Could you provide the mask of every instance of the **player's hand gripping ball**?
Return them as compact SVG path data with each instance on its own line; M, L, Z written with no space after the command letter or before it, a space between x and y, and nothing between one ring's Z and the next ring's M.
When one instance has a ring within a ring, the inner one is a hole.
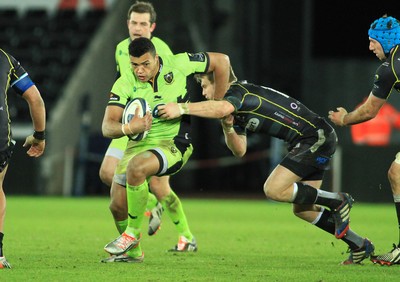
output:
M146 100L142 98L135 98L129 102L128 103L125 107L122 117L122 123L125 124L129 123L132 118L133 118L135 114L136 108L139 108L139 117L143 117L148 111L152 112L150 106ZM137 141L143 140L147 135L149 131L148 130L141 133L131 135L127 135L130 140Z

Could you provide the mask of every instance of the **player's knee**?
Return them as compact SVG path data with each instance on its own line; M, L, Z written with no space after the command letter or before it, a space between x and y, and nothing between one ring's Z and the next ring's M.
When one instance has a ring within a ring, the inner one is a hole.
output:
M264 184L263 189L265 194L268 199L274 199L275 195L274 197L274 192L270 185L269 186L267 182L265 183Z
M397 162L393 162L391 166L388 171L388 178L391 184L393 192L400 193L400 166Z
M276 183L275 183L274 179L268 178L265 182L263 188L265 194L267 198L272 200L276 200L278 196L276 187L277 187Z
M155 189L157 190L160 189L165 189L170 188L169 182L167 177L151 177L150 182L150 186Z
M107 170L102 167L101 167L99 171L99 176L102 182L108 186L111 186L112 181L114 173Z
M143 182L147 177L148 175L147 176L146 166L141 162L136 162L132 159L128 164L126 174L127 180L131 185L135 183L139 184Z

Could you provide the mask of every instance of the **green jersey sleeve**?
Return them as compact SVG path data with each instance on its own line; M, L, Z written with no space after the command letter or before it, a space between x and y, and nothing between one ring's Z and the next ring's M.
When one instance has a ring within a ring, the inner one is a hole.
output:
M151 40L154 45L156 49L156 52L160 55L173 55L173 53L170 48L164 41L157 37L152 37Z
M129 79L128 75L124 75L120 77L119 77L113 85L112 89L111 90L111 94L109 100L108 105L117 105L122 107L126 107L125 106L130 99L131 92L133 80Z
M206 73L209 67L209 57L207 53L203 52L198 52L200 53L182 53L172 56L174 59L174 63L177 68L185 75L187 76L191 74L198 73ZM168 65L168 58L166 61L166 65Z

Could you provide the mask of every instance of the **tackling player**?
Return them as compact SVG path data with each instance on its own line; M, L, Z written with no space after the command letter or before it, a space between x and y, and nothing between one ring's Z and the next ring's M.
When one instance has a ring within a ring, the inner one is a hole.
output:
M224 99L218 101L213 99L224 97L216 94L215 89L215 83L212 74L199 75L195 76L202 86L203 94L208 101L193 103L170 103L158 108L160 117L173 121L181 116L191 115L208 118L220 118L226 144L235 156L240 157L245 155L247 148L247 133L263 133L285 141L288 145L288 153L269 175L264 184L264 191L268 199L280 202L293 203L293 214L342 240L349 245L350 255L342 264L359 264L373 253L374 247L371 241L356 234L349 227L350 215L353 199L349 194L328 192L320 189L325 171L329 169L329 163L336 149L337 139L335 131L326 120L313 112L300 102L289 96L276 90L242 81L236 82L236 78L231 68L229 82Z

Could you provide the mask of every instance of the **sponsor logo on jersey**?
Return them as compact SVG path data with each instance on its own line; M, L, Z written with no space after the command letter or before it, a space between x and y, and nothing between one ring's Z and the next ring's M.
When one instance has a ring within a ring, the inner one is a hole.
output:
M113 93L110 94L110 99L108 100L113 101L120 101L120 97L117 95Z
M153 103L154 102L160 102L158 101L162 100L162 96L158 95L154 95Z
M170 147L170 151L172 154L176 154L177 153L177 149L174 147Z
M319 156L319 157L316 158L317 163L323 165L321 164L326 164L329 160L328 158Z
M171 84L173 82L174 78L174 76L172 72L170 72L164 75L164 80L165 80L167 84Z
M251 118L248 122L246 126L246 130L247 129L254 132L254 130L255 132L258 126L259 126L260 122L257 118Z
M194 61L203 62L206 60L205 54L203 53L188 53L189 59L190 61Z

